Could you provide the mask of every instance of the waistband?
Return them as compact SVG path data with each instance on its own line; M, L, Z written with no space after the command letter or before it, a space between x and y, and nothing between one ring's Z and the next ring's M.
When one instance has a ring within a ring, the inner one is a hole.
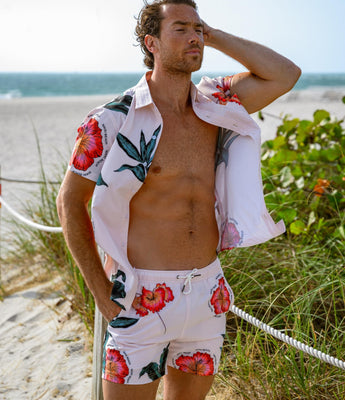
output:
M140 269L136 268L135 272L139 279L140 280L151 281L155 282L162 281L166 282L169 281L174 281L176 282L181 281L178 277L185 276L191 273L194 269L182 270L167 270L169 271L161 270L154 270ZM206 266L201 268L198 268L196 273L193 278L193 282L201 280L207 279L218 274L222 271L220 262L217 257L213 262Z

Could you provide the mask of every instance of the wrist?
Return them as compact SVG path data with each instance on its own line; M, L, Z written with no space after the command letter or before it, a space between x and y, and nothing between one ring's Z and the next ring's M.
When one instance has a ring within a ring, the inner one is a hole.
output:
M204 44L207 46L216 48L219 42L221 41L222 35L224 32L218 29L212 28L211 27L207 33L206 32Z

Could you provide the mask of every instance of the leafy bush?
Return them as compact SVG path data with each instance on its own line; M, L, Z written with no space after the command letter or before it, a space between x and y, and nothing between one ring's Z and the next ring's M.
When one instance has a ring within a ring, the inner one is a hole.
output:
M341 124L343 120L336 120L332 121L328 112L324 110L317 110L314 114L314 121L284 118L282 124L278 129L276 139L263 143L262 170L265 181L266 203L269 209L275 212L278 218L282 218L286 223L288 233L294 235L303 235L304 242L318 241L323 242L331 238L345 240L344 218L345 202L345 132Z

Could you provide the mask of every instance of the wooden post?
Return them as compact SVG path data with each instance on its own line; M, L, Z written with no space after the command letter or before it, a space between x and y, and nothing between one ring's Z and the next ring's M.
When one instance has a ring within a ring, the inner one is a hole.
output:
M102 370L103 348L103 342L105 334L107 327L107 322L102 315L97 306L95 306L94 330L93 353L92 383L91 400L103 400L102 381ZM101 248L98 248L99 254L103 264L105 260L105 255Z
M103 400L102 381L101 371L102 371L103 345L104 336L107 328L107 322L103 317L96 305L95 313L94 328L93 356L92 381L92 389L91 400Z

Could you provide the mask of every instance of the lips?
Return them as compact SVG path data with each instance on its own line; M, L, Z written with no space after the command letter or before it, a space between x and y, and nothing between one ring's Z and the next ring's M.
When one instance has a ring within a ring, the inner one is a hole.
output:
M185 52L188 54L195 55L202 53L201 52L200 48L199 48L194 47L189 49Z

